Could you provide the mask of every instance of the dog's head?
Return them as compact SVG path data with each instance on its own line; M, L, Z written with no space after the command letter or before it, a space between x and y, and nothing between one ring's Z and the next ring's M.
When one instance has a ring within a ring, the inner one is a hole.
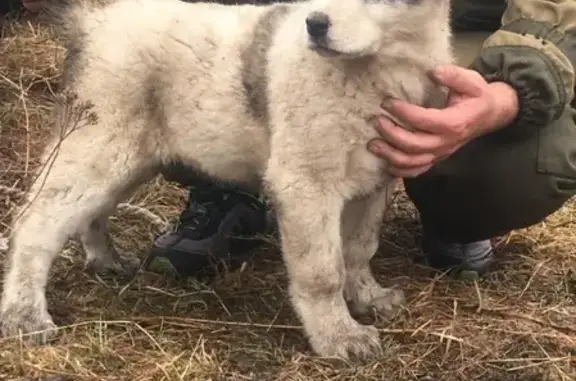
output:
M400 42L404 44L411 41L427 40L431 30L441 28L445 30L449 28L449 0L310 0L310 7L304 24L308 46L324 56L360 57L376 54L382 46Z

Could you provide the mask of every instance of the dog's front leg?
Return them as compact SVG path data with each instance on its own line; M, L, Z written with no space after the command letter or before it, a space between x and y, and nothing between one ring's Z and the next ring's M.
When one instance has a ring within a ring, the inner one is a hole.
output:
M342 226L343 244L347 275L346 285L344 295L354 315L363 315L375 311L386 316L390 316L396 313L405 303L404 293L400 289L384 288L377 282L372 273L370 266L371 259L375 255L379 245L380 229L385 212L391 203L395 183L390 183L381 190L368 196L350 201L344 208Z
M272 196L276 204L284 257L290 282L290 294L293 305L302 322L313 349L321 357L332 357L364 359L380 353L379 335L375 327L362 325L352 318L347 307L343 294L346 278L345 262L343 257L340 230L341 214L345 200L335 189L286 173L279 174L269 177Z

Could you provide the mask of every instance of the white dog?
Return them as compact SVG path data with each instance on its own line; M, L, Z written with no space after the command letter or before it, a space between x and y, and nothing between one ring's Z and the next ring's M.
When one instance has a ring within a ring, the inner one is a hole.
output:
M395 97L420 105L443 107L446 95L426 75L434 65L452 63L449 22L450 0L315 0L290 4L228 6L204 3L189 4L174 0L121 0L103 7L75 4L61 17L69 44L63 85L78 96L77 102L91 102L98 119L79 127L66 106L58 110L57 130L66 133L47 147L46 162L14 226L0 311L3 335L29 334L33 342L44 343L54 334L52 318L47 311L45 288L52 261L69 238L78 236L86 251L88 267L99 270L124 268L131 271L137 264L121 258L110 243L106 222L118 203L172 162L180 162L217 179L266 188L278 214L284 258L289 273L291 298L314 351L320 356L363 357L377 354L381 348L376 327L358 324L347 308L359 313L373 309L390 314L405 302L402 291L382 288L373 277L369 263L378 246L379 227L395 180L385 173L385 163L365 149L368 141L376 136L374 121L384 97Z

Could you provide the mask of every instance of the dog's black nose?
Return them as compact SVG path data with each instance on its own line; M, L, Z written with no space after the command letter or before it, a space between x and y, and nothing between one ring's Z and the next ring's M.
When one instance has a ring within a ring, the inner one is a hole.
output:
M327 36L330 25L330 21L329 17L325 14L320 12L312 12L306 19L307 31L310 36L314 38L322 38Z

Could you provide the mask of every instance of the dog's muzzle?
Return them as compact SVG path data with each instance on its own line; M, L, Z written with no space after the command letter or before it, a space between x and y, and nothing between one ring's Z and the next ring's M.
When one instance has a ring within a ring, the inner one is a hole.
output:
M317 40L326 39L331 24L328 15L321 12L312 12L306 19L306 23L307 31L312 40Z

